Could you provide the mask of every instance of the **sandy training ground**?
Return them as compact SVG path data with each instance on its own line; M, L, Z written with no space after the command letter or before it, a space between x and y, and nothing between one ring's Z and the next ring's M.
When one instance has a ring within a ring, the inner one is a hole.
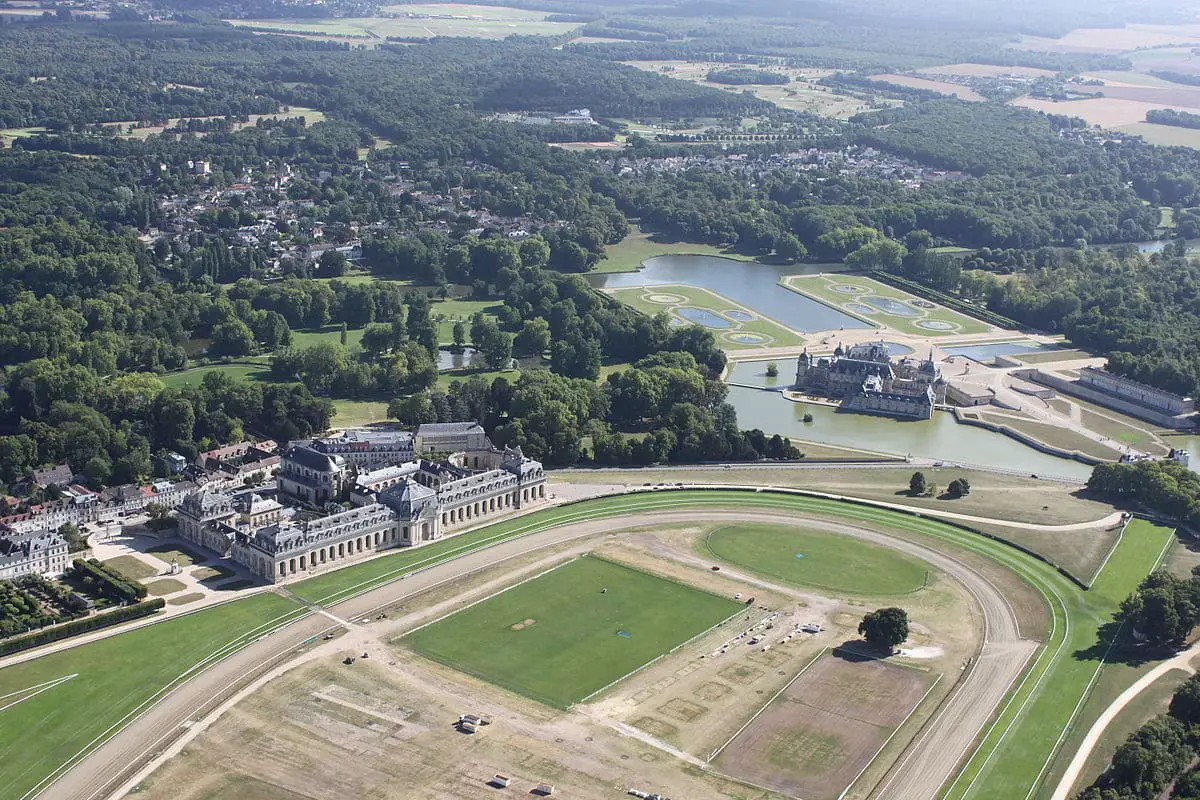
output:
M929 688L930 677L917 671L836 651L823 655L793 681L745 730L738 734L716 759L716 765L723 771L748 782L808 800L828 800L839 797L867 767L895 729L914 711Z

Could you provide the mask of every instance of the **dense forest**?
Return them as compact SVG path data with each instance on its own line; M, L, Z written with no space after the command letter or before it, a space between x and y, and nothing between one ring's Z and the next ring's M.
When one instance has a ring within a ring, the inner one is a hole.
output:
M129 21L0 27L1 122L28 131L0 154L0 359L7 390L0 411L0 479L9 481L31 466L65 460L99 485L145 475L151 454L167 448L186 453L249 433L293 439L328 427L338 399L385 399L406 419L480 416L495 436L558 464L588 458L608 463L794 456L788 445L741 431L713 382L725 361L709 334L670 328L599 296L572 274L593 269L636 219L645 231L786 259L847 260L865 269L891 269L1112 356L1113 369L1168 388L1190 392L1200 377L1192 264L1185 257L1096 250L1092 245L1152 239L1162 206L1175 207L1179 233L1200 226L1196 153L1101 139L1074 121L996 105L913 98L905 108L857 118L845 126L776 108L743 93L718 91L620 65L576 48L553 50L540 40L438 40L421 46L362 49L186 21L165 26ZM551 375L494 384L450 387L434 394L440 333L429 301L452 296L491 300L494 310L457 334L496 368L513 356L539 362ZM770 130L805 131L803 140L676 145L633 136L624 151L570 152L545 142L612 137L615 118L647 118L683 127L714 117L735 128L748 115ZM182 389L166 387L157 376L212 359L256 359L266 379L242 384L218 375ZM512 116L590 108L595 126L522 125ZM548 407L555 393L581 387L554 380L592 382L574 419ZM339 326L356 332L354 346L298 336ZM383 282L346 280L347 259L340 246ZM935 255L939 243L980 249L964 262ZM199 116L152 135L131 135L128 127ZM815 154L802 170L779 167L807 147ZM625 365L622 374L597 382L606 365ZM523 385L530 402L513 405L513 388ZM305 124L307 108L323 111L324 122ZM703 167L658 169L681 158ZM1149 269L1164 277L1140 286ZM680 380L704 389L682 393Z

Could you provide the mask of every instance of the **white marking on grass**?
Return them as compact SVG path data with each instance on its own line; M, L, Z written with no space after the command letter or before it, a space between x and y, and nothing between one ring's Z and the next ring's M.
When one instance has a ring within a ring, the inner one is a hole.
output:
M261 629L270 627L263 635L270 633L307 616L311 613L306 608L297 608L258 626L221 646L181 673L86 744L24 794L21 800L35 797L60 776L114 735L148 712L151 707L190 677L250 644L250 638ZM295 619L287 619L299 612L304 612Z
M0 700L16 697L18 698L0 707L0 712L4 711L58 686L78 676L78 672L53 680L32 686L1 696Z

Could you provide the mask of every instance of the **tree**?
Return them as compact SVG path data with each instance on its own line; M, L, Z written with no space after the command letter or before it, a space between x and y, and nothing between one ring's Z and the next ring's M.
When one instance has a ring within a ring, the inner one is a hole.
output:
M460 320L453 323L452 333L453 345L458 350L462 350L466 340L466 328L463 322Z
M389 403L387 411L388 417L395 419L404 424L413 426L438 421L438 415L434 406L427 394L417 394L406 397L395 398Z
M966 478L961 477L951 481L947 488L947 493L950 497L955 499L960 498L970 493L970 485Z
M1183 722L1190 727L1200 725L1200 675L1193 675L1175 692L1169 707L1169 713Z
M778 377L779 371L777 363L772 361L773 362L769 362L766 368L766 373L767 377Z
M77 552L87 548L87 541L74 523L65 523L58 529L58 533L64 537L67 541L70 552Z
M907 613L902 609L894 607L880 609L865 615L858 628L858 632L863 635L868 644L878 651L890 654L894 648L907 639L909 630Z
M789 233L784 233L775 240L775 246L776 254L783 260L788 263L793 263L806 257L808 254L807 248L800 241L797 237Z
M346 273L347 260L345 255L335 249L331 249L325 251L321 256L318 263L317 276L325 278L336 278L341 277Z
M911 476L909 485L910 493L915 496L924 495L928 487L926 476L922 472L918 471Z
M250 328L240 320L232 319L218 324L213 327L209 349L214 355L232 357L250 355L256 351L256 340Z
M872 270L894 270L902 264L904 258L907 254L907 250L903 244L889 239L880 238L866 243L846 256L845 263L855 269Z

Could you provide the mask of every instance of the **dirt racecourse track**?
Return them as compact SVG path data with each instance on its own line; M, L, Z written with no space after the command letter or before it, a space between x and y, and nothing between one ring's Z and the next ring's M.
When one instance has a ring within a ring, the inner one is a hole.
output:
M836 652L822 656L804 672L722 751L716 764L726 774L806 800L831 800L838 797L870 763L890 735L917 706L928 688L928 676L907 668L852 655L846 658Z
M60 800L96 800L112 796L140 768L189 734L203 729L220 703L264 674L303 664L317 655L329 655L343 645L336 641L301 648L303 642L321 631L340 627L331 616L344 620L358 618L449 581L486 570L494 576L504 562L544 548L646 526L694 523L699 512L695 508L684 511L638 512L553 527L477 551L344 601L264 638L200 674L172 692L48 787L43 796ZM1021 638L1015 613L1000 590L988 578L962 560L919 542L849 524L816 519L800 513L737 511L715 504L720 510L704 511L706 521L816 524L823 529L888 546L927 561L962 584L977 602L984 620L985 638L979 655L933 718L882 781L875 796L905 800L932 798L952 775L1035 650L1036 642ZM400 616L389 620L377 635L383 637L412 627L421 620Z

